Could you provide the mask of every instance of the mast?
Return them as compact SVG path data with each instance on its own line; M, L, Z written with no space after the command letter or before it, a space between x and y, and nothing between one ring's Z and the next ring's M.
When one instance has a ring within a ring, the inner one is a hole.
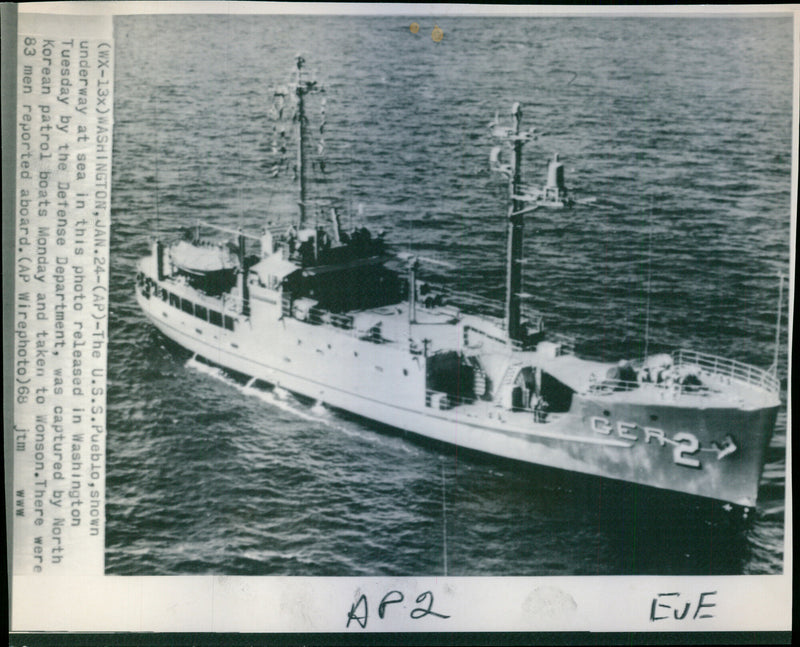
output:
M511 133L513 146L513 151L509 184L511 203L508 220L507 265L506 308L505 319L507 334L510 341L520 341L522 336L520 317L521 310L520 297L522 290L522 277L523 217L523 203L517 199L520 194L521 176L521 158L523 141L520 137L521 108L519 103L514 103L512 110L513 124Z
M513 124L511 128L500 126L497 114L489 126L491 134L496 137L512 144L512 156L511 163L507 165L500 160L501 147L493 147L490 157L490 165L492 169L508 177L509 181L510 203L508 217L505 326L509 342L523 341L523 331L521 322L523 227L525 214L536 209L538 205L525 207L525 201L522 195L522 175L521 166L523 145L537 137L535 127L521 132L521 123L522 113L520 104L516 101L512 107Z
M416 257L411 257L409 265L409 325L416 324L416 272L418 265L418 261Z
M304 80L302 70L305 63L303 56L296 55L296 72L295 93L297 104L297 166L298 188L298 230L304 228L306 211L306 170L304 144L306 133L306 121L304 109L304 96L313 91L321 90L315 81Z

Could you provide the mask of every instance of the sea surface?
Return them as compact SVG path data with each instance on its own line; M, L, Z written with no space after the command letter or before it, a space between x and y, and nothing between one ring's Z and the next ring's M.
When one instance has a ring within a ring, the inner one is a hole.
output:
M522 103L523 127L537 127L542 137L526 147L526 181L542 184L551 154L560 153L572 194L597 202L567 210L537 210L526 221L524 289L551 329L576 337L578 354L611 361L685 346L766 367L774 360L779 272L789 269L792 82L792 18L419 18L420 31L412 34L409 17L184 16L116 17L116 67L110 294L106 572L121 575L211 574L320 576L734 574L781 573L784 561L786 410L783 406L762 479L758 508L745 515L710 502L480 455L425 440L263 388L248 387L245 378L208 365L167 340L140 314L134 299L135 262L149 252L152 235L177 235L196 220L257 231L267 222L290 224L293 215L292 170L275 176L281 129L293 130L289 106L278 122L274 89L287 81L299 52L326 91L309 101L313 196L340 206L345 226L365 224L395 246L453 264L426 267L427 276L455 289L495 299L503 298L506 184L488 169L490 119L507 120L513 101ZM784 291L780 363L785 403L787 322ZM441 43L430 38L435 24L444 31Z

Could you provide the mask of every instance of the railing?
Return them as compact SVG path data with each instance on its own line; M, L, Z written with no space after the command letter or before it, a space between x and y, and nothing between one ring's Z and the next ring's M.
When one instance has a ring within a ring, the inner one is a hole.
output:
M289 294L283 294L281 306L282 310L282 316L286 318L294 318L315 325L328 325L348 332L352 335L377 343L401 343L384 338L379 329L359 330L355 329L355 319L353 315L333 313L310 303L303 303L302 307L308 306L304 311L298 308L300 300L291 298ZM504 345L508 345L516 351L524 351L531 350L536 344L517 340L510 340L498 337L486 331L467 325L465 329ZM559 333L548 332L546 338L559 345L557 355L574 355L575 345L575 339ZM476 302L492 303L491 300L476 297ZM539 319L537 325L539 330L543 328L541 315L537 315ZM416 354L416 349L412 347L411 352Z
M239 315L244 311L244 300L240 297L225 293L215 296L201 293L190 285L185 277L167 277L161 283L143 275L140 287L146 297L155 296L167 302L167 298L162 296L162 293L172 294L180 298L191 301L193 305L199 305L211 309L221 310L224 314Z
M545 334L544 340L557 344L556 356L569 355L575 355L575 338L563 334L551 332ZM534 349L542 339L536 341L530 342L515 340L503 340L507 344L515 351L528 351Z
M506 346L510 343L515 350L524 350L524 343L514 340L509 340L505 337L500 337L491 333L468 324L464 325L464 331L467 333L474 333L479 336L502 346Z
M633 391L640 388L657 389L664 393L670 393L675 397L684 395L709 396L721 393L720 389L715 387L719 383L729 384L733 381L750 385L774 394L780 393L780 382L775 375L767 371L745 363L695 351L681 349L672 353L672 365L668 367L659 381L644 381L624 380L609 378L599 379L589 386L588 392L592 394L607 394ZM642 370L642 362L636 362L631 365L638 370ZM698 380L686 380L693 375Z
M449 302L477 310L481 314L491 314L501 319L505 314L506 307L503 301L451 289L445 286L436 286L432 291L441 293ZM527 320L532 330L539 331L543 330L544 320L543 314L521 303L520 308L521 318Z
M474 294L454 290L446 286L435 286L431 291L440 293L451 302L457 304L463 304L468 307L476 309L485 313L500 316L504 313L505 307L502 301L492 299Z
M282 294L282 317L292 317L292 300L290 296L286 294Z
M647 382L629 381L606 378L589 386L588 393L595 395L606 395L614 393L628 392L640 389L655 389L664 395L670 394L674 397L686 395L703 396L707 397L721 392L716 389L712 389L706 385L686 385L676 381L670 380L658 383L654 382Z
M334 313L314 305L309 305L305 312L298 310L298 300L292 300L288 295L283 295L282 304L283 316L313 325L328 326L345 335L378 344L384 344L408 348L411 353L420 355L423 351L412 346L411 340L397 341L383 337L380 326L373 326L368 329L358 329L353 315Z
M695 351L682 349L672 353L675 366L695 366L701 369L702 373L719 377L727 378L761 388L771 393L779 393L781 388L779 379L772 373L760 368L737 361Z

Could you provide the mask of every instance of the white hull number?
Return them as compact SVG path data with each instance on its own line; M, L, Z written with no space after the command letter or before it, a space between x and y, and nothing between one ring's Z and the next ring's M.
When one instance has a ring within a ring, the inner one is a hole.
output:
M642 437L647 445L654 438L662 447L668 444L673 445L673 460L675 464L697 469L701 469L701 462L692 456L700 451L700 444L696 436L689 432L678 432L671 438L667 437L662 429L651 427L642 428L634 423L619 421L614 426L606 417L592 416L591 421L591 427L594 432L605 435L610 435L615 432L618 437L631 441L637 441Z

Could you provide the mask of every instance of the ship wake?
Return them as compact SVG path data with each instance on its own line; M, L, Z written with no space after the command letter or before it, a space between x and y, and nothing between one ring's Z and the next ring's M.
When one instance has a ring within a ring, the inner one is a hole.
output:
M250 377L246 383L242 384L232 377L225 369L208 363L203 359L195 355L186 361L185 367L194 370L235 389L244 395L250 397L254 397L270 406L307 421L320 424L340 432L349 437L374 444L381 443L382 437L373 433L363 432L359 429L353 429L339 423L335 418L335 413L322 402L318 400L308 408L291 393L279 386L274 386L266 389L258 386L265 383ZM415 450L402 442L397 444L404 452L415 454Z

